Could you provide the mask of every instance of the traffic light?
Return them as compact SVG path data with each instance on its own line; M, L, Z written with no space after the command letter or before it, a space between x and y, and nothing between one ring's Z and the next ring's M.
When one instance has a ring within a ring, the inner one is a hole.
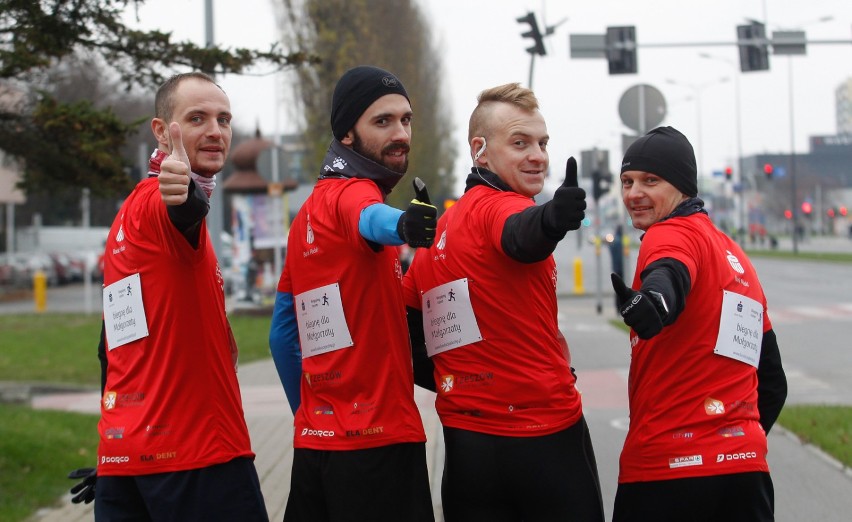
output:
M593 199L597 202L603 195L609 191L612 181L612 175L608 173L603 173L596 169L592 174L593 185L592 189Z
M729 167L726 167L724 172L726 180L729 181L732 179L733 171L732 167L728 166Z
M790 209L786 209L784 212L784 217L789 220L790 219L792 219L793 215L791 210Z
M847 207L845 206L840 206L838 209L840 216L846 217L847 215Z
M771 179L773 175L774 170L774 166L770 163L766 163L765 165L764 163L763 170L765 175L767 179Z
M836 213L834 208L829 208L827 211L827 216L832 219L836 217Z
M812 205L809 201L804 201L801 206L802 212L806 215L810 215L813 209Z
M737 35L739 48L741 71L745 72L767 70L769 69L768 47L768 41L766 37L765 25L759 22L754 21L750 24L737 26Z
M531 55L537 55L544 56L546 52L543 41L543 36L537 24L535 16L533 12L528 12L527 15L517 18L517 22L529 24L530 30L522 34L523 37L532 39L534 43L533 46L526 49Z
M623 26L619 27L608 27L605 40L609 70L609 74L636 74L638 69L636 43L636 31L635 26Z

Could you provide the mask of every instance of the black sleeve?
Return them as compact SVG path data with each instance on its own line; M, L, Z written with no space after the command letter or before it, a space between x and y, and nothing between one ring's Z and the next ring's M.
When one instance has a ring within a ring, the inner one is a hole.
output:
M422 315L422 311L406 306L409 334L411 342L415 384L425 389L436 392L436 386L434 376L434 363L427 355L423 330Z
M774 330L770 330L763 335L759 363L757 371L758 383L758 409L760 417L760 422L767 435L780 414L787 397L787 382L781 359L780 352Z
M543 260L553 253L559 241L564 237L564 233L558 237L553 236L547 233L543 224L542 217L545 210L545 204L530 207L518 213L512 215L506 220L501 238L501 245L503 250L510 258L523 263L535 263Z
M103 396L105 390L107 369L107 361L105 341L105 321L102 320L102 329L99 338L99 342L97 350L97 355L100 363L101 377L101 396Z
M202 221L208 213L210 204L209 199L200 187L191 179L189 187L189 192L187 201L180 205L167 206L167 212L173 224L181 233L193 247L197 248L199 242L200 226Z
M691 288L691 279L687 267L681 262L672 258L663 258L653 262L646 267L640 275L642 291L653 291L659 293L664 298L668 311L663 320L663 325L669 325L673 323L684 309L686 298Z

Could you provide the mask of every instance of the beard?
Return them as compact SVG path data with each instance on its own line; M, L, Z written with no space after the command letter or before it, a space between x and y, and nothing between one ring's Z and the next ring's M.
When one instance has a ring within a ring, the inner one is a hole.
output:
M367 147L357 132L354 132L352 149L357 153L377 163L394 172L401 174L406 174L409 162L407 155L410 149L409 145L404 143L392 143L382 148L376 147ZM384 154L397 151L401 151L406 155L397 162L388 162Z

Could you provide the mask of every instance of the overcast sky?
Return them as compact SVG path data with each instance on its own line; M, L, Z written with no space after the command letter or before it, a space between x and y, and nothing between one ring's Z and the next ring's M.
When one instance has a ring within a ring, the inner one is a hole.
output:
M740 73L735 28L749 19L766 20L769 31L784 29L804 29L809 40L852 40L852 0L691 0L601 0L578 2L555 0L419 0L433 27L435 39L444 61L443 79L452 112L460 155L456 163L456 178L464 179L470 164L466 139L468 118L479 90L506 82L528 83L530 56L525 50L531 43L520 35L528 28L514 20L530 11L535 12L540 26L563 22L546 40L547 56L536 57L532 87L538 95L551 138L550 155L554 181L561 181L566 158L592 148L609 149L611 166L615 172L621 160L621 135L635 133L622 123L617 106L624 92L636 84L648 84L660 90L667 102L667 114L662 124L677 127L693 141L703 174L737 163L736 74L739 78L741 109L741 145L744 156L760 153L789 153L791 146L790 88L792 67L794 145L797 153L807 152L808 136L836 134L835 90L843 82L852 78L852 44L809 44L806 56L770 56L770 71ZM258 122L264 135L295 130L287 107L274 111L276 92L273 75L241 77L229 76L219 79L231 99L236 125L250 132ZM265 48L278 38L271 6L272 0L214 0L215 39L219 46ZM605 59L570 59L568 34L604 34L608 26L635 25L639 47L639 74L609 76ZM204 43L204 0L147 0L137 15L127 13L130 25L173 32L176 38ZM699 57L700 52L716 57L711 59ZM699 43L730 45L693 46ZM658 44L692 44L671 47ZM818 21L830 15L831 21Z

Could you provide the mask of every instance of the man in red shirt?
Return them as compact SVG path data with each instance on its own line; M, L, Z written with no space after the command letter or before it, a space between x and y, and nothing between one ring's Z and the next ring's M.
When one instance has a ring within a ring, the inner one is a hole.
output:
M549 166L547 128L533 92L514 83L483 90L469 121L469 142L473 164L463 196L439 219L435 243L429 250L418 250L403 281L419 385L437 390L436 407L443 425L446 453L441 499L446 520L475 521L562 520L602 521L604 516L595 459L566 343L557 324L556 267L552 252L569 230L579 229L586 207L584 191L577 187L576 161L569 159L565 182L550 202L537 206L532 198L541 192Z
M216 173L223 168L232 141L230 99L210 77L198 72L176 75L164 83L157 92L152 130L159 146L151 156L148 178L140 182L124 202L110 230L106 244L104 262L105 379L99 429L101 439L98 453L97 486L94 495L96 520L268 520L255 468L236 375L236 348L225 311L223 280L205 222Z
M614 521L774 521L774 493L766 458L767 436L786 400L786 380L775 335L767 311L767 302L754 268L738 244L714 226L697 195L697 171L693 148L685 136L672 127L659 127L640 138L627 149L621 169L622 198L635 228L644 231L631 289L614 273L612 279L623 320L631 327L630 342L632 352L629 379L630 425L620 460L619 484L614 507Z
M407 92L396 76L376 67L360 66L347 71L338 82L333 93L331 121L334 138L328 150L318 182L291 224L285 263L278 287L270 334L270 349L295 418L293 465L285 521L401 520L414 522L434 520L426 461L425 434L413 395L413 371L401 285L402 270L397 246L405 243L413 247L429 246L434 238L437 209L426 201L414 200L405 212L387 206L383 201L407 171L412 114Z

